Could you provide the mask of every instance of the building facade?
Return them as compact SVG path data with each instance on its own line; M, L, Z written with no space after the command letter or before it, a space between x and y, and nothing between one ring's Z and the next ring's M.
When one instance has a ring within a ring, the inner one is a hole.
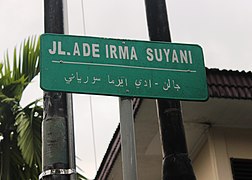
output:
M207 69L207 79L209 95L208 101L204 102L181 101L182 112L187 142L188 152L191 159L195 174L198 180L229 180L252 179L252 72L243 72L212 69ZM134 107L137 159L138 180L160 180L162 175L161 173L162 163L162 154L159 130L156 104L156 100L152 99L134 99ZM112 139L99 169L97 173L96 180L122 180L122 166L120 136L120 127L118 127Z

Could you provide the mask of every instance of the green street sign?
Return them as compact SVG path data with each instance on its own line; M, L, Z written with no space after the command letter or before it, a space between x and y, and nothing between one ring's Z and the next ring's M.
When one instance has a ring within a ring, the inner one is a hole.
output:
M100 38L94 37L48 34L41 35L41 89L48 91L62 91L66 92L95 94L121 96L155 98L164 98L184 100L207 100L208 94L206 80L206 75L202 49L197 45L160 42Z

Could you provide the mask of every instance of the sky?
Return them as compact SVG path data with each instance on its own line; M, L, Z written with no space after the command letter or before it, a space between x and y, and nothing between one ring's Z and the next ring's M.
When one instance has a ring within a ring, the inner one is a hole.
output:
M252 58L251 48L252 32L252 0L241 0L237 1L233 0L166 0L169 21L172 39L173 42L197 44L203 48L205 65L210 68L245 71L252 71ZM132 39L137 40L148 40L148 35L146 18L145 13L144 0L82 0L72 0L68 2L68 16L69 34L74 35L83 35L100 37ZM83 171L84 175L91 179L95 176L96 170L99 166L110 140L119 122L118 107L118 98L114 97L80 95L74 95L74 107L75 129L77 164ZM0 0L0 20L1 24L0 33L0 60L2 60L4 55L7 51L11 54L15 46L19 46L22 41L29 36L42 34L44 30L43 21L43 0ZM26 90L22 99L23 105L27 104L36 98L42 97L42 92L39 87L38 79L37 77L30 87ZM95 147L98 167L96 167L93 144L95 141ZM93 117L93 124L95 139L92 138L92 124L91 117ZM84 22L83 19L83 14L82 10L84 10Z

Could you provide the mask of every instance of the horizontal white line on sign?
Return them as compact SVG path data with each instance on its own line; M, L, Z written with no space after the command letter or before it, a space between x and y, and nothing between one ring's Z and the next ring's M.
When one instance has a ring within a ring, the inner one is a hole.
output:
M99 66L116 67L128 68L135 69L140 69L153 70L166 71L181 72L185 72L196 73L196 70L192 70L188 69L185 70L181 69L173 69L157 68L146 67L136 66L119 65L115 64L108 64L92 63L76 62L69 61L57 60L52 60L53 63L68 64L75 64L84 65Z

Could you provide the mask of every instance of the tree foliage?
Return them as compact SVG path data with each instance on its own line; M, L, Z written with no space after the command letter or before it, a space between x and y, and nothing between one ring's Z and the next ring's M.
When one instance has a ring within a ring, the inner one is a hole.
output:
M41 100L32 100L32 102L25 107L21 107L20 102L21 98L26 87L39 72L39 61L40 47L39 38L31 37L24 41L20 47L19 52L15 47L13 54L13 60L10 60L7 52L4 58L4 62L0 64L0 180L37 180L42 169L41 154L42 145L41 138L41 131L43 108L37 104ZM78 173L77 180L83 180L87 178Z
M4 58L4 62L0 64L0 179L9 180L19 179L22 180L37 179L41 169L41 135L42 107L37 105L38 100L32 102L23 109L20 105L20 101L23 93L26 87L39 72L39 54L40 48L38 39L34 37L30 37L21 44L19 53L15 47L12 61L10 61L8 53L7 52Z

